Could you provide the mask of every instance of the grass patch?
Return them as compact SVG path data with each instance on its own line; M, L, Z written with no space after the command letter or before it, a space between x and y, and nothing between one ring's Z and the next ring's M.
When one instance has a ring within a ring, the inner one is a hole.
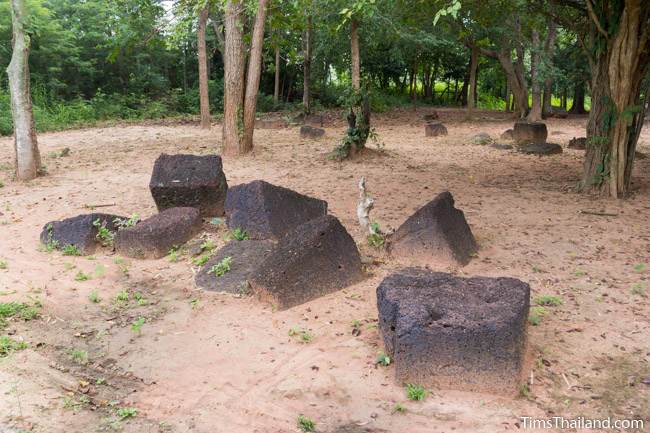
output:
M214 265L208 270L207 274L213 274L217 277L221 277L231 270L232 257L228 256L223 259L218 263Z
M78 247L72 244L67 244L61 249L62 253L62 255L67 256L80 256L82 255Z
M301 432L308 433L317 431L316 430L316 425L314 421L302 415L299 415L297 419L297 425Z
M535 298L535 301L536 305L541 306L559 306L563 304L563 302L561 298L556 296L550 295L542 295Z
M298 327L292 327L288 332L288 336L297 338L300 342L304 343L308 343L312 341L313 340L313 336L308 330L302 329Z
M236 228L233 230L229 231L226 235L226 239L227 241L231 240L235 240L239 241L246 240L250 239L249 234L244 230L240 228Z
M530 309L528 320L530 324L534 326L538 326L541 324L543 316L547 315L547 311L544 307L538 306L539 307L534 307Z
M20 342L15 340L8 336L0 336L0 358L9 356L13 352L27 348L29 346L24 342Z
M406 394L408 399L414 401L423 401L426 397L428 393L422 386L414 384L406 384Z

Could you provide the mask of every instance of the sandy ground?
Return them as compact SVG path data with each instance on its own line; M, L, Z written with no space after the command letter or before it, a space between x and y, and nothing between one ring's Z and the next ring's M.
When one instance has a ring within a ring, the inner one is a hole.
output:
M28 343L29 348L0 359L0 432L92 432L96 431L269 433L298 431L296 420L300 413L316 422L318 432L480 432L526 431L519 417L584 416L593 417L644 418L650 432L650 386L641 383L650 376L650 233L650 160L637 160L632 198L620 201L583 196L573 191L581 172L582 151L568 150L559 155L541 158L470 144L470 136L484 131L496 137L514 122L503 113L481 112L474 122L463 122L460 111L439 110L450 135L425 139L422 111L401 110L377 117L375 124L384 150L357 161L338 163L325 157L343 131L342 121L329 124L324 140L301 141L296 128L256 131L254 155L225 161L224 166L229 185L260 178L325 200L357 241L364 255L377 259L364 282L282 313L249 297L236 297L198 291L192 282L196 269L187 258L138 261L120 258L106 248L91 257L71 257L43 251L37 238L45 222L88 212L87 205L111 205L97 210L146 217L156 212L147 187L154 159L162 152L211 153L220 147L220 126L204 132L194 125L147 125L98 128L39 135L48 175L26 185L12 181L12 138L0 138L0 257L8 266L0 272L0 302L42 303L40 318L27 322L12 320L3 332ZM480 244L480 254L459 275L512 276L530 283L534 297L555 294L564 303L547 309L539 326L529 326L530 353L529 392L514 398L432 389L425 402L408 402L402 385L394 382L393 367L377 367L374 360L383 347L377 328L375 286L397 266L367 245L355 218L358 179L364 174L376 203L372 216L384 229L395 228L413 211L443 190L451 190ZM583 136L586 118L549 119L549 140L565 146L573 136ZM222 245L225 228L206 224L203 235ZM287 332L296 325L314 336L310 343L301 343ZM650 130L644 128L639 150L650 154ZM119 420L118 408L137 408L137 416ZM142 316L146 321L139 333L131 329L132 322ZM130 301L116 302L117 293L127 290ZM351 334L354 320L362 322L359 336ZM53 154L67 146L71 151L66 158ZM80 270L91 277L86 281L74 280ZM133 299L137 291L147 301L141 305ZM88 299L93 291L102 299L96 304ZM583 214L579 211L604 212L615 216ZM400 403L406 412L393 410Z

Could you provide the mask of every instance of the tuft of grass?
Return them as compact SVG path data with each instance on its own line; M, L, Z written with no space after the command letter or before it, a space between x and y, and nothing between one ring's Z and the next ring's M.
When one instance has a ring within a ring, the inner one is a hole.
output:
M144 297L140 292L136 292L135 294L134 292L134 298L140 306L145 306L149 304L148 300L144 298Z
M207 274L213 274L217 277L221 277L230 271L232 261L232 257L228 256L223 259L218 263L214 265L208 270Z
M308 433L317 431L316 430L316 425L314 421L302 415L299 415L297 419L297 425L301 432Z
M75 362L79 364L85 365L88 363L89 359L88 353L86 350L75 348L69 350L69 355L71 359Z
M368 235L367 240L368 244L372 247L378 248L382 247L385 243L385 236L379 233L375 233Z
M524 398L528 398L529 397L531 392L528 383L523 383L519 388L519 395Z
M631 292L632 294L637 296L646 297L646 290L645 286L641 283L634 283L631 288Z
M376 363L377 364L384 366L386 366L390 365L391 361L391 359L389 356L382 352L379 352L381 353L377 356Z
M129 293L125 290L123 290L117 293L115 300L119 303L126 302L129 300Z
M80 256L82 255L78 247L72 244L67 244L61 249L62 253L62 255L67 256Z
M647 264L645 263L636 263L633 268L635 272L640 273L645 271L647 267Z
M167 257L170 262L177 262L179 258L180 254L180 251L178 247L173 247L173 248L169 250Z
M138 413L137 408L131 407L121 407L116 410L116 415L121 419L119 420L123 420L136 417Z
M4 260L0 260L0 270L6 270L8 267L8 265L6 261Z
M197 257L193 259L193 264L196 266L202 266L206 264L209 260L211 256L211 253L207 253Z
M7 303L0 303L0 321L8 318L17 317L23 320L27 321L32 320L38 317L39 313L38 309L38 305L30 306L24 303L11 302Z
M101 298L100 297L96 291L94 291L90 293L88 298L90 302L95 303L99 303L101 302Z
M399 403L396 403L392 411L392 413L405 413L407 410L405 406Z
M235 228L227 233L226 236L226 240L235 240L239 241L246 240L250 239L249 234L244 230L240 228Z
M132 323L131 328L132 331L138 334L141 334L141 329L144 324L145 324L146 320L144 317L140 317Z
M29 346L24 342L20 342L15 340L8 336L0 336L0 358L6 357L15 351L22 350Z
M96 239L99 240L102 245L108 247L113 247L114 238L115 234L109 230L106 226L106 221L102 222L98 217L97 219L93 221L93 226L96 227L97 231Z
M213 241L209 239L206 239L200 246L201 250L204 251L210 252L214 250L215 249L215 245Z
M557 296L549 295L542 295L535 298L535 301L536 305L541 306L559 306L563 304L563 302L561 298Z
M297 337L300 342L304 343L308 343L312 341L313 340L313 336L308 330L302 329L298 327L293 327L288 331L288 335L291 337Z
M75 281L80 281L78 282L90 280L88 279L92 278L87 274L86 275L83 271L79 271L75 276Z
M414 384L406 384L406 394L408 399L414 401L423 401L426 397L428 393L422 386Z
M539 307L534 307L530 309L528 320L531 325L536 326L540 325L542 321L543 316L547 315L547 311L544 307L538 306Z

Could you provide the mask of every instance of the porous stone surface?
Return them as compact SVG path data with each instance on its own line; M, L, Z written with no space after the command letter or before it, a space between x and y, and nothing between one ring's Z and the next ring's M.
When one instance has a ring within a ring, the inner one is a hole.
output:
M56 248L61 249L68 245L72 245L76 247L79 252L84 255L92 254L101 243L97 238L98 228L93 223L99 220L99 225L105 227L112 232L117 232L117 227L114 220L125 218L117 215L101 213L90 213L76 216L59 221L52 221L46 224L43 228L40 235L40 241L44 244L51 244L56 245Z
M559 154L563 152L562 147L558 144L544 142L546 143L531 143L525 144L518 146L517 150L521 153L541 156L545 156L555 154Z
M173 248L178 247L184 244L200 231L202 222L198 209L191 207L178 207L165 210L143 221L132 227L122 229L117 232L115 238L115 248L118 253L128 257L156 259L165 256Z
M519 121L514 124L513 133L513 139L517 144L538 143L545 143L548 135L547 126L541 122L535 122Z
M475 145L487 145L491 143L493 141L491 137L488 133L483 132L473 136L471 139L471 143Z
M437 111L433 110L433 111L427 114L425 114L421 117L426 121L429 122L440 119L439 118L439 115Z
M441 122L433 121L435 122L429 122L425 127L425 136L429 137L433 137L440 136L449 134L446 128Z
M253 291L259 298L272 304L281 309L287 309L344 288L363 279L362 265L359 252L353 239L337 219L329 214L305 223L283 237L269 255L254 272L250 282Z
M309 138L314 139L322 137L325 133L325 130L321 128L315 127L308 125L302 125L300 128L300 137L303 138Z
M396 378L399 383L414 383L420 386L482 392L513 393L521 382L526 342L526 328L529 305L530 287L522 281L511 278L460 278L450 274L429 271L421 268L406 268L385 278L377 288L377 303L379 315L379 325L387 353L394 361Z
M249 183L237 185L229 189L225 206L228 227L232 230L239 228L246 231L251 239L278 239L297 226L310 220L325 215L327 211L327 202L314 198L306 196L292 190L271 184L261 180L256 180Z
M205 290L238 294L246 294L250 292L250 287L248 281L252 276L254 271L260 264L271 252L274 246L273 241L261 240L245 240L239 241L233 240L220 249L201 269L197 274L195 278L196 285ZM227 257L231 258L230 270L220 277L209 271Z
M173 155L161 154L155 162L153 171L149 186L153 197L159 211L175 207L196 207L202 216L219 216L224 214L224 204L228 187L223 170L221 157L217 155L207 155L206 156L182 154Z
M503 132L500 136L501 139L504 140L513 140L514 138L513 133L513 129L507 129L507 130Z
M287 122L283 119L279 118L273 119L255 119L255 128L260 129L282 129L287 126Z
M454 207L454 200L452 194L447 191L440 194L409 217L395 232L389 239L389 252L399 261L406 262L410 264L423 266L430 265L466 265L477 250L477 244L462 211Z
M577 137L579 138L574 137L574 138L570 140L567 147L570 149L583 150L587 149L586 148L586 141L587 143L586 137Z

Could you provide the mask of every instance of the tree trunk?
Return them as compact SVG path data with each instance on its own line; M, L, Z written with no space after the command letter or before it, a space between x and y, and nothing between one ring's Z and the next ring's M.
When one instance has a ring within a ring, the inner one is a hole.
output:
M310 98L311 52L312 16L307 16L307 26L304 33L303 46L304 61L303 66L303 108L305 114L310 114L311 111Z
M552 94L553 78L551 73L555 48L555 41L557 32L555 23L553 21L549 21L548 26L548 34L545 43L545 48L544 53L545 57L544 61L546 66L546 76L544 82L544 97L542 111L542 117L548 117L552 112Z
M274 105L277 106L279 102L280 86L280 50L279 46L276 46L275 51L275 65L274 98Z
M607 48L600 51L592 63L592 103L587 130L587 146L582 186L585 191L596 191L616 198L625 196L629 190L634 159L639 133L642 126L644 112L640 98L640 87L650 59L650 46L649 31L646 22L650 17L650 11L645 5L643 0L625 0L618 11L618 22L610 23L606 28L615 29L615 34L610 30L607 34L606 39L598 35L601 42L605 39Z
M531 73L532 93L532 108L528 115L527 120L532 122L536 122L542 120L541 91L540 81L539 79L540 49L540 41L539 34L536 30L532 30L532 40L531 61L531 65L530 69Z
M200 125L202 129L209 129L211 121L210 116L209 96L208 85L208 71L206 53L206 28L209 15L209 10L207 6L200 11L197 39L198 37L197 46L198 58L199 80L200 110L201 120Z
M244 130L242 148L242 153L247 153L253 150L253 139L257 99L261 75L262 61L262 53L268 0L259 0L258 7L252 34L251 45L248 62L247 75L244 103Z
M585 114L586 110L584 109L585 91L585 87L583 82L579 82L575 84L574 91L574 96L572 106L569 112L575 114Z
M358 25L358 21L354 19L351 22L351 76L352 86L355 91L360 91L360 57L359 48Z
M244 7L243 0L227 0L225 8L224 87L223 141L223 155L239 155L246 152L243 146L244 124L243 120L244 106L244 62L243 21Z
M469 96L467 99L467 104L466 119L471 119L476 105L475 94L477 82L477 78L476 74L478 62L479 50L474 45L471 49L470 63L469 74L469 91L468 89Z
M523 48L519 47L517 49L518 57L514 65L511 56L511 49L506 47L498 51L489 50L479 47L480 54L497 59L505 73L512 92L514 102L519 118L525 118L528 113L528 91L523 66L523 61L524 55Z
M508 78L506 78L506 85L505 104L505 111L510 113L511 109L510 110L511 99L510 95L511 93L510 86L510 82Z
M14 129L15 160L16 168L15 175L18 180L30 180L38 176L41 167L41 163L34 123L30 90L29 56L31 40L25 29L27 17L25 0L11 0L13 39L13 50L11 60L7 69Z

